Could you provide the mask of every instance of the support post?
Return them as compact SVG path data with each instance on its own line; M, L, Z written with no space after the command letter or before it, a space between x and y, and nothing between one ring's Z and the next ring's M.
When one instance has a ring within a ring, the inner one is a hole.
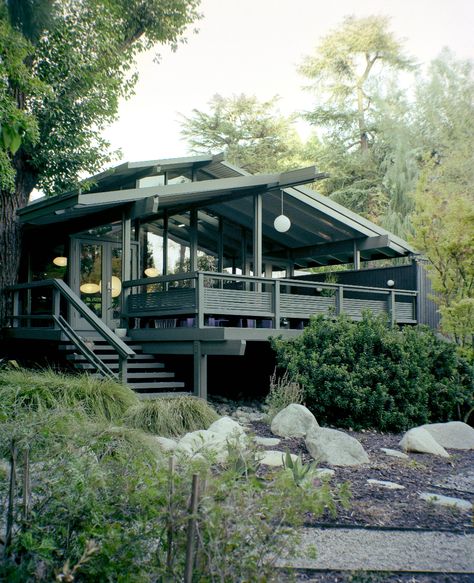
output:
M20 327L21 325L18 316L20 316L20 294L19 290L15 290L13 294L13 314L12 327ZM29 316L31 313L31 308L27 312ZM28 319L28 325L31 325L31 321Z
M253 238L253 273L255 277L261 277L262 273L262 194L256 194L254 197L254 215Z
M218 230L218 237L217 246L218 246L217 250L218 258L217 271L222 274L224 267L224 223L222 217L219 217Z
M190 210L190 271L194 272L198 270L197 256L198 246L198 230L197 232L198 224L197 220L198 218L198 212L195 208Z
M343 311L343 293L344 291L343 286L339 285L337 288L336 303L336 315L340 315Z
M388 298L388 311L390 324L393 328L396 322L395 303L395 292L394 290L390 290Z
M53 314L57 319L60 315L60 301L61 299L59 291L56 287L53 287L52 291L53 297ZM56 319L55 322L54 327L57 328Z
M163 265L163 275L168 275L168 214L165 210L163 217L163 259L162 263Z
M197 320L198 328L200 329L204 327L204 279L202 273L198 273L197 280L196 292L197 296L196 300L197 316Z
M275 280L274 283L273 307L274 317L274 329L280 329L280 299L281 285L279 280Z
M127 209L122 216L122 267L121 272L122 282L129 281L131 278L131 263L132 259L131 250L131 226L130 209ZM130 288L122 288L121 305L121 310L123 314L126 310L127 299L130 293ZM128 322L122 317L121 322L122 327L128 328Z
M127 382L127 359L119 355L119 369L118 371L119 379L122 384L126 384Z
M207 399L207 355L203 354L201 341L193 341L193 367L194 389L195 396L205 399Z
M354 270L360 270L360 251L357 246L357 241L354 240L353 246L354 251L353 252L353 256Z

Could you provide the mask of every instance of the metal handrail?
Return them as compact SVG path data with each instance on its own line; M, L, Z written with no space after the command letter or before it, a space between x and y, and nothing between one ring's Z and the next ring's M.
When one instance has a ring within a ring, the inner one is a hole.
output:
M70 306L77 310L99 335L103 339L115 350L119 357L119 377L125 381L126 360L130 357L135 356L135 352L108 327L80 298L65 282L59 279L49 279L33 282L18 284L7 288L17 294L22 290L46 287L50 287L60 296L64 297ZM59 301L53 301L53 313L49 317L70 339L92 365L100 370L106 376L115 375L94 353L81 345L81 339L59 313ZM9 317L13 320L28 319L33 320L37 317L33 314L26 315L19 313L18 304L18 297L14 302L14 314ZM72 334L64 329L64 322L76 337L72 338ZM97 364L98 359L101 364Z

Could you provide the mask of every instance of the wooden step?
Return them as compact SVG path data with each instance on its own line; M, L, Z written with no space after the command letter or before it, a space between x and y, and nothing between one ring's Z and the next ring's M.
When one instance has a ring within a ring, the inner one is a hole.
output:
M165 389L180 388L184 388L184 382L175 381L173 382L168 382L160 382L128 383L128 384L137 391L152 389Z
M140 400L148 400L160 398L180 397L187 396L193 396L193 393L181 391L177 391L175 392L156 392L158 393L153 392L141 393L137 392L137 395Z
M175 378L175 372L164 372L127 372L127 379L144 379L165 378Z

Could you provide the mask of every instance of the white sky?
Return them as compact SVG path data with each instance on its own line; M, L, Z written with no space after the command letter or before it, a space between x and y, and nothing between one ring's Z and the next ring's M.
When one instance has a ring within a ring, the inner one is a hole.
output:
M193 108L206 109L208 100L216 93L226 96L242 93L257 96L261 101L277 94L281 97L280 110L286 114L311 108L311 94L301 89L305 81L295 70L305 55L310 54L323 36L340 24L344 16L385 15L391 17L391 27L397 38L405 40L406 53L414 57L420 64L428 62L437 56L444 45L450 47L459 58L474 58L474 0L202 0L201 7L203 18L197 24L198 34L189 33L187 45L180 45L175 54L165 48L157 49L162 58L159 64L153 63L153 54L141 55L139 62L140 79L134 97L121 104L118 121L104 133L114 149L122 149L122 161L134 161L187 155L186 143L180 139L179 113L189 115Z

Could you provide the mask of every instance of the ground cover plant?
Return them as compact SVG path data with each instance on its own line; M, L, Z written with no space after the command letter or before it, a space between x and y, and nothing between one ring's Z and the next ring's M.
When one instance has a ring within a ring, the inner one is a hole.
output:
M50 370L30 370L17 367L8 367L0 371L0 388L2 402L0 412L0 418L6 419L24 410L39 410L63 408L67 409L81 407L91 417L112 420L121 419L127 409L139 402L135 393L129 388L110 379L102 379L87 374L79 375L70 375Z
M125 418L126 424L164 437L176 437L195 430L208 428L218 417L217 413L205 400L191 396L181 396L149 400L138 403L127 411Z
M192 460L178 457L171 465L169 455L162 453L153 434L124 425L117 417L111 421L92 414L78 399L73 405L66 396L63 403L47 401L48 406L30 406L30 400L0 400L0 531L6 532L3 559L0 563L0 578L11 582L46 581L98 581L139 582L181 580L185 571L191 518L194 532L193 581L204 582L234 580L269 581L279 578L274 562L286 552L295 552L297 544L296 528L308 514L319 516L327 510L334 512L338 503L347 503L347 493L344 488L332 487L326 482L296 486L292 476L283 470L258 474L258 461L252 448L242 449L239 442L230 445L228 463L216 465L212 459ZM197 478L200 484L195 511L190 514L191 488ZM11 384L0 385L0 394L10 395ZM16 394L24 394L18 385Z
M455 345L436 337L432 331L423 327L405 327L401 330L390 326L385 318L366 313L361 322L352 322L344 315L332 320L316 317L298 338L289 340L275 339L273 343L279 365L303 385L305 402L320 423L355 429L374 428L386 431L398 431L428 422L444 421L463 418L473 406L473 366L458 356Z

